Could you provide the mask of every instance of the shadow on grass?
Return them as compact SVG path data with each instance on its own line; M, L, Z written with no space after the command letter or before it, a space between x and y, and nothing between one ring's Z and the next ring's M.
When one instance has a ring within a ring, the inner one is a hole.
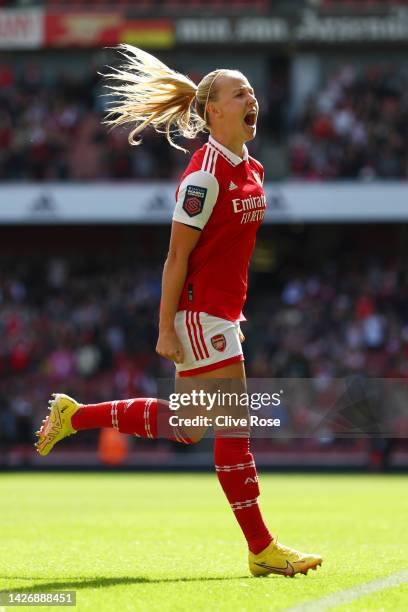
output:
M147 577L140 576L130 577L103 577L78 580L62 580L45 583L41 582L29 586L10 588L0 588L0 591L15 592L40 592L56 590L58 591L65 590L72 590L90 588L100 588L118 585L170 583L187 582L217 581L250 579L249 575L230 577L226 576L216 577L197 577L175 578L167 578L151 579ZM32 578L13 576L2 577L3 578L19 580L39 580L39 577Z

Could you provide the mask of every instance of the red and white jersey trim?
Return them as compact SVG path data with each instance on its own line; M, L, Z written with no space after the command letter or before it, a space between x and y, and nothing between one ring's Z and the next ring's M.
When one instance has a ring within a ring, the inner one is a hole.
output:
M243 153L242 157L237 155L224 146L222 145L211 136L209 136L208 142L208 146L210 146L214 149L221 154L221 156L234 166L238 165L243 161L247 161L249 156L248 150L245 144L243 147Z
M215 175L215 171L217 159L219 154L217 150L212 146L208 143L207 143L202 165L201 170L209 173Z

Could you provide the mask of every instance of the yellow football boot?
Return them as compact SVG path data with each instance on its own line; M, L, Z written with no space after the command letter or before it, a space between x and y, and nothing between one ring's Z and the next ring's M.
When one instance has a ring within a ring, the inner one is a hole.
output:
M315 569L322 564L322 556L308 553L302 553L279 543L275 538L265 549L256 555L249 551L249 569L254 576L264 576L270 574L278 574L291 577L298 573L307 574L309 569L317 570Z
M52 394L52 398L49 402L49 406L50 414L41 422L43 423L39 431L36 432L38 439L35 446L40 455L47 456L56 443L66 437L76 433L71 424L71 419L73 415L81 406L76 400L64 394L59 393L57 394Z

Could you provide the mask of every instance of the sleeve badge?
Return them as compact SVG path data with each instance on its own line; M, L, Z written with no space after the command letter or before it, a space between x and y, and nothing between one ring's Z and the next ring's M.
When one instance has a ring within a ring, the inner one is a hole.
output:
M207 188L192 185L188 185L186 189L184 200L182 206L183 210L190 216L188 217L194 217L198 215L202 212L204 205L207 192Z

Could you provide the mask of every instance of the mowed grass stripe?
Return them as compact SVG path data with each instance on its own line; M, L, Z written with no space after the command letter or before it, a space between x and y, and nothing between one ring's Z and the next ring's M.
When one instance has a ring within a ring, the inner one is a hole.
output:
M360 598L382 590L400 585L408 582L408 569L368 583L362 584L346 590L333 593L320 599L303 603L287 609L287 612L323 612L332 609L333 607L350 603Z

